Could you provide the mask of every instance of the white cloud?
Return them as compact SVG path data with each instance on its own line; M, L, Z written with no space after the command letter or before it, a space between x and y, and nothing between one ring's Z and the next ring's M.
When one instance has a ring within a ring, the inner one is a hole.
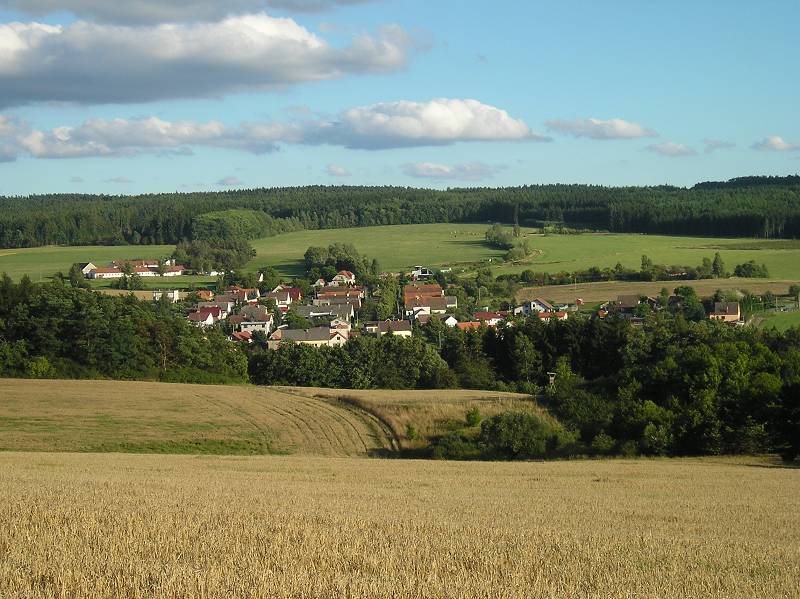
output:
M221 179L215 183L219 186L228 187L239 187L243 185L243 182L235 176L228 176L222 179Z
M347 169L340 165L330 164L326 166L325 172L329 175L335 177L349 177L352 173Z
M354 108L343 112L336 121L318 124L315 130L309 132L307 142L340 145L350 148L371 149L438 145L445 145L463 141L550 141L545 137L533 132L524 121L511 117L506 111L473 99L455 99L439 98L425 102L399 101Z
M349 75L392 72L404 66L413 41L401 27L385 26L376 37L362 35L354 37L349 46L338 49L289 18L274 18L262 13L229 17L219 22L130 27L97 24L79 21L67 26L52 26L35 23L0 24L0 106L20 105L35 102L56 101L86 103L132 103L184 97L209 97L247 90L279 90L296 83L333 79Z
M710 154L717 150L724 149L732 149L737 145L733 142L713 139L704 139L703 143L705 147L704 151L706 154Z
M129 184L134 182L130 179L126 177L122 176L119 176L108 179L105 180L106 183L123 184Z
M81 18L96 21L121 24L143 24L216 20L232 14L259 12L268 7L294 12L320 12L344 5L352 5L365 3L372 0L170 0L0 0L0 8L14 9L30 15L41 16L63 11L70 12Z
M666 142L659 144L654 144L646 147L647 150L660 155L670 157L678 157L691 156L696 154L695 150L683 144L671 142Z
M657 133L638 124L617 118L605 120L593 118L565 120L551 120L546 123L549 130L578 137L585 137L598 140L623 139L632 139L657 136Z
M392 102L347 110L334 120L315 118L285 122L243 123L233 128L220 122L168 121L155 117L131 119L93 119L77 126L62 126L47 130L38 130L9 117L0 117L0 148L6 148L7 160L19 154L25 154L38 158L77 158L91 156L131 156L144 152L158 152L171 155L191 155L193 146L226 148L261 154L275 151L280 144L331 145L371 150L452 144L458 142L493 141L540 141L548 139L532 132L522 120L514 119L503 110L472 100L437 99L429 102Z
M404 165L403 171L406 175L417 178L423 178L437 180L449 180L476 181L491 178L504 168L500 166L492 166L478 162L452 165L448 165L437 163L423 162Z
M753 144L751 147L756 150L763 151L790 151L800 149L800 145L787 142L781 137L776 135L766 137L760 141Z

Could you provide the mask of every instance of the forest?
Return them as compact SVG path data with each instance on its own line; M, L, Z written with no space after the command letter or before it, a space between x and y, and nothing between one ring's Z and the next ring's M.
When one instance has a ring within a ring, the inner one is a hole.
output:
M24 197L0 197L0 247L7 248L59 245L175 244L200 238L219 237L262 237L300 229L345 228L378 225L453 222L497 222L527 226L565 225L578 228L621 232L769 238L795 238L800 236L800 177L747 177L719 183L705 182L690 188L663 186L639 187L610 187L574 184L534 185L511 188L456 188L441 190L392 187L319 186L123 196L55 194Z
M208 383L243 383L354 388L462 388L520 392L537 397L566 428L541 446L541 427L513 416L485 425L492 434L478 446L475 439L449 436L438 440L437 455L445 457L476 457L491 440L494 457L543 457L551 455L697 455L777 451L790 459L800 454L800 328L782 333L750 327L732 327L693 315L689 301L679 308L643 314L644 326L635 328L623 319L574 318L550 322L522 318L512 327L464 332L433 319L408 339L389 335L379 338L363 335L338 348L285 344L277 350L267 350L263 334L250 345L231 344L220 328L201 330L187 323L184 305L141 302L131 297L109 297L70 285L67 279L34 285L24 277L18 284L5 277L0 282L0 376L36 378L106 378ZM533 435L523 446L545 448L544 454L506 454L500 441L511 430Z

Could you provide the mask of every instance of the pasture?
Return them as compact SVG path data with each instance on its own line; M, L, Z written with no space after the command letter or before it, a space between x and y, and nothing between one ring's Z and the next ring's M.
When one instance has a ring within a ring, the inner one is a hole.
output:
M398 272L419 264L433 268L452 267L456 271L490 265L495 274L514 273L529 269L541 272L570 272L591 267L614 267L618 262L627 267L639 269L643 253L659 264L696 266L719 250L728 269L752 259L767 266L774 279L800 279L800 242L789 240L750 240L627 234L540 235L534 229L523 229L523 233L536 251L527 259L511 264L502 263L503 251L489 247L483 240L488 224L463 224L445 223L299 231L251 241L258 254L247 267L250 271L270 264L286 277L303 275L303 254L309 246L326 246L335 242L351 243L362 253L378 260L382 270ZM166 257L173 251L173 246L117 246L51 247L0 250L0 272L6 272L15 279L27 274L34 280L44 280L57 271L67 272L72 263L90 261L100 266L116 259ZM148 287L187 287L193 284L200 286L214 283L212 279L201 277L176 277L168 279L144 279ZM110 282L104 281L96 284L106 286Z
M413 597L588 598L794 598L800 595L800 522L797 518L798 471L776 467L758 458L725 459L621 460L534 463L470 463L265 456L247 457L21 453L0 453L0 596L24 598L66 597L243 598Z
M792 327L800 327L800 310L793 310L795 311L783 312L774 312L766 314L761 314L761 319L758 326L762 328L774 328L780 331L784 331Z
M251 263L252 268L269 264L285 275L300 275L303 270L303 254L309 246L325 246L335 242L352 243L361 253L378 260L383 270L400 271L419 263L432 268L448 267L473 269L479 261L492 266L494 274L514 273L527 269L543 272L573 271L593 267L613 267L619 262L626 267L639 269L643 253L659 264L697 266L704 257L712 258L719 251L728 269L752 259L766 264L772 277L779 279L800 279L800 242L781 240L750 240L626 234L541 235L530 229L522 230L536 252L525 260L511 264L502 263L503 251L488 247L483 240L488 224L457 224L449 223L300 231L254 241L258 256Z

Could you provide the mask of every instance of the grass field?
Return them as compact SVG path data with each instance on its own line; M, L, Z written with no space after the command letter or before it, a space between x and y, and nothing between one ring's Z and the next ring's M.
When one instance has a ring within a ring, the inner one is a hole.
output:
M761 294L770 291L777 295L787 294L790 285L797 283L799 279L789 280L746 279L729 278L731 279L720 279L685 281L627 282L617 281L593 283L580 283L576 285L556 285L522 288L517 295L517 301L539 297L556 302L573 303L577 297L588 303L593 303L616 299L618 295L639 294L657 296L664 287L671 291L679 285L688 285L694 288L700 297L712 296L717 289L728 290L738 290L745 289L755 294Z
M758 459L595 461L536 463L464 463L288 457L151 456L110 454L0 453L0 596L20 598L71 597L235 598L254 597L317 598L343 597L578 598L795 598L800 596L800 521L797 517L798 471L778 468Z
M784 331L792 327L800 326L800 310L789 312L779 312L766 315L759 323L759 327L764 328L775 328L780 331Z
M391 434L379 420L356 408L268 388L247 386L213 386L111 381L43 381L4 379L0 383L0 450L103 452L245 454L289 453L340 456L365 455L391 448Z
M545 272L575 271L593 266L613 267L618 261L627 267L639 268L642 254L646 254L656 263L695 266L719 250L729 270L739 263L753 259L768 266L771 276L777 279L800 279L800 242L789 240L756 240L680 237L626 234L539 235L528 229L523 229L536 253L527 260L512 264L502 264L503 251L490 248L483 242L487 224L421 224L342 229L300 231L253 241L257 255L247 268L253 269L266 265L274 266L285 276L297 276L303 273L303 254L310 245L327 245L336 241L352 243L363 254L378 260L383 270L400 271L419 263L432 268L450 267L470 269L491 259L496 274L519 272L528 268ZM66 272L72 263L90 261L102 266L114 259L163 257L172 253L172 246L100 246L96 247L55 247L0 250L0 270L16 278L28 273L35 281L45 278L59 270ZM177 277L167 281L154 279L146 284L156 286L171 286L209 283L210 279Z
M555 272L585 269L592 266L612 267L619 261L626 267L639 268L642 254L646 254L656 263L698 266L704 257L712 258L716 251L720 252L728 268L751 259L767 265L773 278L800 279L800 242L784 240L751 240L620 234L551 235L547 236L531 234L531 230L524 230L537 253L526 261L509 265L501 264L503 252L488 247L483 241L487 224L424 224L329 230L301 231L259 240L253 242L258 254L252 263L253 267L269 264L286 274L294 275L302 273L302 260L305 250L312 245L326 245L338 241L352 243L360 252L377 259L384 270L398 271L419 264L434 268L445 266L471 265L476 262L492 259L496 274L519 272L528 268L538 271Z

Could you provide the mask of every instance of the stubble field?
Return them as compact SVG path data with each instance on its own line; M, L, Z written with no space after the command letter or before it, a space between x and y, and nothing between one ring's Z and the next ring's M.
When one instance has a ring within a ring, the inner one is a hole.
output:
M107 454L1 453L0 458L0 596L20 598L59 597L227 597L329 597L668 598L796 598L800 593L800 522L797 518L800 471L772 467L757 459L598 461L539 463L463 463L286 457L154 456Z

